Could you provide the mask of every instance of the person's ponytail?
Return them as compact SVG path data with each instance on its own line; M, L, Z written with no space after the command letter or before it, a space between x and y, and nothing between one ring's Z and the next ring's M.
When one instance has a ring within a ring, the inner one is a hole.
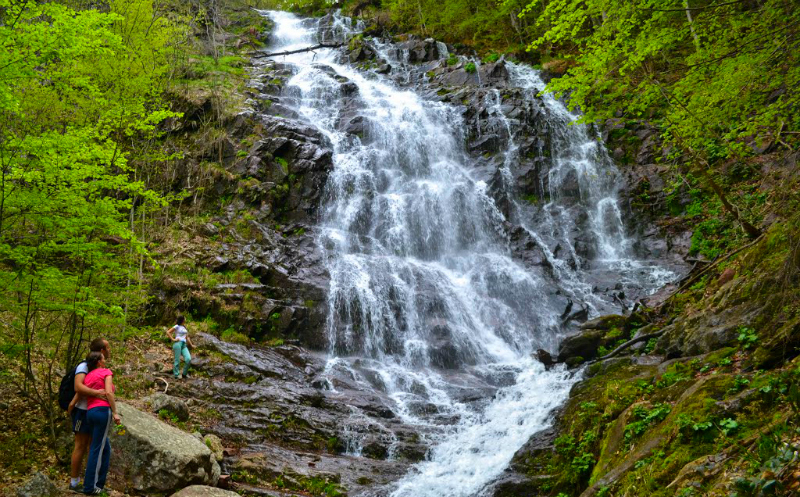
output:
M85 360L87 364L88 368L90 372L97 368L100 361L104 358L102 352L94 351L89 353Z

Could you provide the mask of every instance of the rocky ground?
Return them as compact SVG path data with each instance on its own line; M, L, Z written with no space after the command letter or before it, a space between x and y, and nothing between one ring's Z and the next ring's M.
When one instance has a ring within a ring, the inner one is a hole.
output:
M395 479L404 473L408 461L421 459L426 451L413 432L396 420L388 400L344 376L328 375L331 380L320 381L316 377L325 366L322 358L295 346L247 346L223 342L211 335L197 332L191 376L180 381L173 378L171 352L163 340L140 339L117 345L129 349L117 356L112 366L122 398L119 409L124 427L112 435L111 495L168 495L190 485L219 485L244 494L277 496L302 495L334 495ZM350 426L365 437L364 457L343 456L347 442L338 438L341 422L350 415L351 405L374 416L352 421ZM30 482L30 489L19 495L73 495L66 490L66 477L53 467ZM71 437L65 422L60 428L58 456L65 460L71 449ZM397 459L384 461L389 438ZM205 495L196 490L184 491L181 496ZM391 432L391 437L380 437L382 432ZM25 478L16 481L24 489Z

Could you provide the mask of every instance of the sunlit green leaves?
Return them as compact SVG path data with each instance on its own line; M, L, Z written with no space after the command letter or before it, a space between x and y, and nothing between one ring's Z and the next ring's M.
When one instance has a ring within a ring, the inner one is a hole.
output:
M587 122L609 118L621 113L630 118L646 120L661 127L666 140L712 164L731 157L742 156L788 132L789 139L780 141L788 147L798 129L798 85L800 81L800 40L798 36L800 13L793 1L769 0L762 2L716 2L696 0L691 2L691 26L682 1L639 0L624 2L605 0L537 0L529 4L524 15L535 16L535 23L544 30L528 48L535 50L555 50L575 62L564 77L553 80L549 89L560 95L569 95L570 105L581 109ZM693 42L692 29L697 34L698 43Z
M156 205L164 201L155 192L147 190L129 162L132 144L157 137L162 121L175 115L159 100L169 81L173 61L186 32L185 26L155 9L152 0L111 1L106 10L76 10L61 2L47 2L0 0L0 235L0 340L0 345L22 345L47 357L88 328L122 325L125 317L123 310L130 301L131 258L147 255L132 231L128 216L134 203Z

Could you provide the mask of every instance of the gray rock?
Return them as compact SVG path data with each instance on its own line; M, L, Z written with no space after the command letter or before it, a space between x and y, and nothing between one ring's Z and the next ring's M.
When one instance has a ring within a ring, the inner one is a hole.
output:
M30 480L23 486L17 489L16 495L19 497L48 497L58 495L58 489L52 481L47 476L40 472L36 472Z
M202 438L207 447L211 450L215 457L218 462L223 460L224 454L224 448L221 439L215 435L211 434L207 434Z
M190 362L193 369L198 370L205 368L209 363L211 361L207 358L197 357L192 357L191 362Z
M123 486L122 490L128 493L137 493L149 495L170 493L192 484L215 485L220 475L220 468L210 449L190 434L186 433L124 403L118 401L118 410L126 429L125 435L112 435L112 453L111 472Z
M189 419L189 411L188 407L184 401L178 398L162 393L156 393L143 399L149 404L152 412L157 414L163 410L175 415L181 421L185 421Z
M239 495L234 492L208 486L194 485L185 488L171 495L171 497L236 497Z

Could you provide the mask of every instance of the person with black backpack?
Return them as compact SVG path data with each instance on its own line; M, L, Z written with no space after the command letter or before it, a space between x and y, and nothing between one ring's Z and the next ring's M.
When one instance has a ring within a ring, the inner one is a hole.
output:
M84 380L89 371L87 363L83 361L65 375L59 389L59 405L68 412L72 420L72 425L74 436L74 447L71 459L71 479L69 489L79 493L82 489L80 479L82 462L88 451L92 439L90 427L87 419L88 411L87 403L89 396L106 400L107 396L105 390L96 390L88 387L84 384ZM110 349L109 342L102 338L96 338L90 344L90 352L100 352L106 359L110 357Z

